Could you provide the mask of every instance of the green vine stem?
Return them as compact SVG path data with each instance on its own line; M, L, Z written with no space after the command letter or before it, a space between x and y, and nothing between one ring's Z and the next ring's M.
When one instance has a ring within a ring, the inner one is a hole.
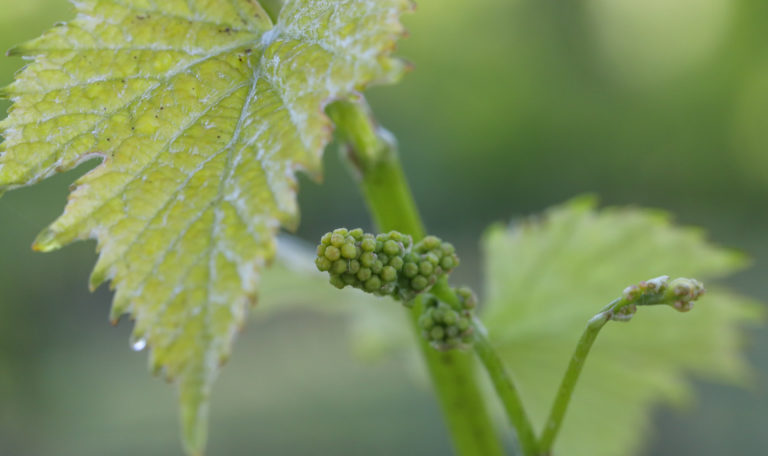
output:
M329 105L326 111L335 124L337 137L344 146L348 159L357 172L362 190L374 221L380 231L396 230L411 235L416 240L423 238L425 231L413 198L401 167L392 135L376 125L363 101L339 101ZM474 371L475 366L471 354L458 351L441 352L434 350L422 337L417 337L420 349L424 358L447 424L457 454L468 456L499 456L504 453L485 405ZM415 333L420 333L417 321L423 310L421 299L417 297L410 312L410 319ZM440 280L432 289L451 291L444 280Z
M571 399L574 389L584 365L585 361L600 330L611 318L612 311L622 300L618 299L611 303L599 313L590 319L575 349L559 388L538 444L541 455L549 455L561 425Z
M475 352L483 364L494 386L496 392L501 400L507 415L516 431L518 442L524 456L537 456L537 443L533 428L524 408L518 391L511 379L508 375L502 362L496 353L487 337L487 331L479 320L475 319L473 323L474 327L474 341L473 345Z
M666 304L681 312L687 312L692 308L693 302L704 293L704 286L696 279L678 278L670 281L668 276L660 276L626 288L621 297L614 300L588 321L586 328L578 342L562 380L538 444L539 454L543 456L550 455L556 438L560 429L577 382L587 357L602 327L610 320L629 321L637 310L637 306L644 306Z

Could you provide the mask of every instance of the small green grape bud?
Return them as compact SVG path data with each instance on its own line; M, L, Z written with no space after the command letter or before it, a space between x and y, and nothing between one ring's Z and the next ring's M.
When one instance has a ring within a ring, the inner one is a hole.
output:
M433 266L437 266L440 262L440 259L434 253L430 252L423 257L433 265Z
M390 256L400 255L401 251L401 246L395 241L390 239L384 243L383 248L383 252Z
M365 282L365 289L368 291L373 291L378 290L381 286L381 281L378 277L374 276L370 278Z
M340 276L345 284L350 285L354 284L357 280L355 276L349 273L345 273Z
M449 311L446 311L443 317L443 322L447 325L453 325L457 322L458 318L458 313L452 310L447 310Z
M470 328L470 321L468 318L464 317L460 317L457 321L456 323L456 327L463 333L465 331Z
M427 278L421 275L418 275L411 280L411 285L414 290L420 291L425 289L429 284L429 282Z
M459 330L456 326L448 326L445 331L447 337L450 338L454 338L458 336L460 331Z
M642 290L636 285L630 285L624 289L622 293L625 300L629 301L633 301L642 295Z
M477 304L477 297L471 289L467 287L461 287L456 290L457 295L462 303L462 308L470 310L475 308Z
M461 298L463 299L467 299L473 294L472 290L469 287L463 286L461 287L460 287L455 290L457 295Z
M622 307L612 313L610 318L615 321L624 321L622 322L630 321L636 312L637 310L637 305L633 303Z
M379 259L382 263L383 264L388 264L390 260L390 257L384 253L378 253L377 255L378 261Z
M342 279L340 276L334 275L335 276L331 276L329 282L335 287L339 289L345 288L346 284Z
M419 265L419 271L421 275L428 276L432 274L434 270L434 267L432 263L428 261L422 261Z
M359 280L363 282L367 281L372 275L372 272L370 268L368 268L362 267L364 268L360 268L356 275Z
M345 235L339 234L341 233L334 232L331 237L330 244L335 247L340 247L345 243L346 239Z
M402 270L404 263L402 258L398 256L394 256L396 257L391 258L389 264L391 266L397 271L398 271Z
M363 237L364 233L362 229L361 228L357 228L349 231L349 235L353 237L354 239L359 241Z
M663 292L667 289L669 276L664 275L651 279L647 280L641 283L647 292L655 293L659 293Z
M325 233L321 238L321 244L326 245L326 246L330 244L332 233L328 232L329 233Z
M377 259L373 263L370 268L374 274L378 274L382 271L383 267L383 262Z
M443 257L440 263L441 267L446 270L450 270L454 268L454 261L452 257L450 256L447 256Z
M341 256L348 259L352 259L357 257L357 247L352 243L346 243L342 245L340 250Z
M435 326L430 330L429 335L431 340L436 341L442 341L445 336L445 330L440 326Z
M681 278L673 279L669 284L669 289L673 296L674 301L672 304L673 308L681 312L687 312L691 310L693 306L693 301L697 300L705 291L703 284L699 281L695 279Z
M431 315L427 314L422 314L424 315L421 315L418 321L419 326L423 329L428 330L432 328L435 324L434 320L432 319Z
M397 271L391 266L384 266L380 274L381 279L386 282L392 282L396 280L397 278Z
M335 274L341 274L347 271L347 261L340 259L335 261L332 265L331 272Z
M671 290L677 297L694 299L700 296L704 291L703 285L696 279L678 278L671 281L669 285Z
M317 252L317 256L323 256L326 248L327 246L321 243L321 244L318 245L316 251Z
M425 250L430 250L435 249L440 247L442 243L440 239L435 236L429 236L425 237L421 242L422 245Z
M455 248L452 244L447 242L443 242L441 246L441 249L444 254L444 255L449 256L454 254L455 252Z
M375 239L371 238L364 238L361 242L360 246L362 250L366 252L370 252L374 251L376 247L376 243Z
M332 264L330 260L325 257L321 256L320 256L316 258L315 263L317 267L320 271L329 271L331 268Z
M360 260L361 264L365 267L371 267L374 263L376 260L376 256L374 253L370 252L365 252L360 256Z
M419 267L416 263L410 262L404 264L403 268L403 272L406 277L411 278L415 277L419 272Z
M347 268L349 273L355 274L360 270L361 266L359 261L357 260L350 260Z
M324 255L327 259L331 261L335 261L339 259L341 255L340 249L334 246L327 246L324 252Z

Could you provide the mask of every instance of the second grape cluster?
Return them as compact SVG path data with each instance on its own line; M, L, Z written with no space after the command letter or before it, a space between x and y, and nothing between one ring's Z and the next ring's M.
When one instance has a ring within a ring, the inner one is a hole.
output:
M424 300L425 304L423 312L418 321L419 326L422 330L422 336L435 348L439 350L447 350L466 347L472 343L473 339L472 311L477 306L477 298L469 288L463 287L454 290L457 300L453 305L440 301L437 297L429 296Z
M389 295L406 303L419 293L427 290L444 274L448 273L459 264L454 247L434 236L428 236L414 244L410 236L394 231L384 234L374 235L359 229L348 230L343 227L323 235L317 250L316 265L319 270L330 273L330 283L339 288L350 286L381 296Z

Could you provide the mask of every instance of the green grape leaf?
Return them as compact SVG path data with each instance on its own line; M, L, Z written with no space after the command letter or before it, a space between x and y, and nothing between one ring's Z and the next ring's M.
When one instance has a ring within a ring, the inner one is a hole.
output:
M264 272L262 285L259 292L259 311L255 316L263 319L277 313L299 309L342 316L348 322L352 349L359 358L365 360L376 360L383 355L398 351L403 348L413 348L414 335L401 304L389 297L380 297L349 287L340 290L329 284L328 274L319 271L313 262L316 256L315 247L290 236L279 236L279 247L274 265ZM405 354L407 361L418 361L419 352Z
M91 279L92 288L109 279L115 289L112 319L129 312L135 320L134 337L151 348L150 365L179 385L184 442L190 453L200 453L204 444L207 401L219 365L228 357L235 333L243 323L248 304L254 301L260 272L275 252L274 237L280 226L293 228L297 221L295 172L300 170L318 178L323 147L329 142L331 125L322 108L334 99L351 97L371 83L395 82L406 66L390 54L403 31L398 16L411 7L409 0L285 0L274 25L257 0L76 0L77 17L8 52L32 61L1 94L14 102L8 116L0 125L5 140L0 147L0 192L34 183L95 157L102 162L76 182L64 213L36 239L35 249L49 252L75 240L96 238L100 255Z
M630 323L610 322L601 333L587 361L555 447L555 454L606 456L634 454L646 439L650 428L650 407L661 401L682 402L692 393L686 373L726 382L739 382L748 378L749 369L740 352L742 340L741 325L759 316L758 307L746 298L712 285L710 281L740 269L745 262L742 256L707 243L699 230L673 226L666 215L658 211L631 209L608 209L597 211L593 199L581 198L550 210L540 217L524 220L508 228L500 226L491 228L484 239L487 288L483 319L494 343L519 387L535 426L542 426L573 349L589 318L622 292L623 287L664 274L702 279L709 289L689 313L681 314L666 306L640 308Z

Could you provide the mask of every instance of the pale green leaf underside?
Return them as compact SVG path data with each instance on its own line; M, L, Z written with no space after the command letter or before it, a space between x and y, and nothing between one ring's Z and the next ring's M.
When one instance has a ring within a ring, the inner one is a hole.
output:
M92 276L92 287L110 279L116 288L112 317L128 312L136 319L135 337L144 338L151 349L151 365L180 382L186 442L194 449L202 446L206 401L218 366L228 355L234 334L242 324L248 303L254 299L260 270L273 255L275 231L281 226L294 226L297 219L295 171L319 175L321 153L329 138L331 126L323 112L324 104L336 98L347 97L371 83L394 81L402 71L402 63L389 55L402 31L398 16L411 5L405 0L287 0L275 25L255 0L76 0L77 18L10 52L34 59L2 93L14 102L8 117L0 125L5 140L0 147L0 191L29 185L95 156L103 163L78 180L63 215L38 237L36 248L50 251L78 239L97 238L100 256Z
M487 281L487 300L483 317L492 339L516 381L536 427L541 428L569 358L588 319L619 294L623 287L661 274L698 278L705 281L728 274L744 265L741 256L708 244L699 231L673 227L662 213L647 210L619 209L595 210L593 200L580 199L548 211L540 218L523 221L509 228L491 228L484 241ZM745 298L711 287L690 313L681 314L665 306L640 309L630 323L611 322L603 329L586 364L554 452L576 456L608 456L632 454L648 437L651 406L661 400L679 401L686 398L690 388L684 374L692 372L723 381L743 380L748 369L740 351L740 324L754 317L757 308Z
M413 347L413 334L401 306L391 298L375 296L353 288L337 289L328 284L328 275L317 270L314 264L315 250L313 245L307 245L289 236L281 236L275 264L265 272L259 294L259 312L254 316L263 318L279 312L294 311L298 308L324 314L342 314L349 322L349 329L353 352L363 360L379 359L380 355L392 352L396 349ZM419 354L415 352L407 356L418 364Z

